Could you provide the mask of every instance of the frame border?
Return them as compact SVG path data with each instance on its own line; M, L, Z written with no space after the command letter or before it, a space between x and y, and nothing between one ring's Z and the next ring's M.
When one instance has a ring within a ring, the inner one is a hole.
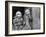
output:
M24 2L20 1L5 1L5 36L15 36L24 35L32 35L41 34L45 34L45 3L37 2L26 2L22 1ZM8 2L13 2L14 3L15 2L20 3L24 3L31 4L29 3L34 4L42 4L43 6L43 17L44 15L43 19L44 23L43 21L43 29L44 29L42 33L32 33L20 34L11 34L9 35L8 32Z

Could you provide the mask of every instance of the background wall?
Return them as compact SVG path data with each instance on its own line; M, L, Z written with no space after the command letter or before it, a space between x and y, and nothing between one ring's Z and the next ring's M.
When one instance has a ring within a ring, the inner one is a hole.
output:
M32 10L33 22L33 29L40 29L40 17L39 19L40 8L38 7L33 7Z
M5 0L0 0L0 37L5 37ZM39 34L39 35L24 35L24 36L7 36L7 37L46 37L46 32L45 32L45 34ZM34 2L44 2L45 3L45 6L46 6L46 0L16 0L16 1L28 1L28 2L33 2L34 1ZM46 15L45 15L45 19L46 19ZM46 14L46 11L45 11L45 14ZM45 8L46 9L46 7ZM45 30L46 31L46 29ZM14 1L15 1L15 0ZM46 20L45 21L46 21ZM46 24L46 23L45 23ZM45 26L46 26L46 25ZM46 28L46 27L45 27Z

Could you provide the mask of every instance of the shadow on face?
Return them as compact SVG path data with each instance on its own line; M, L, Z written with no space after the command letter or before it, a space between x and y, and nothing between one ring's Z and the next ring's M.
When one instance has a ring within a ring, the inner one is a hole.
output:
M30 14L30 10L28 9L26 9L25 12L25 14L28 14L26 15Z

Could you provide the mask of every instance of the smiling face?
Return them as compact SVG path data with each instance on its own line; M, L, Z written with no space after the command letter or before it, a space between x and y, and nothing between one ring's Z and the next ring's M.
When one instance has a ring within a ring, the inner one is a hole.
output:
M17 10L16 15L18 18L22 17L22 15L20 11L18 11Z

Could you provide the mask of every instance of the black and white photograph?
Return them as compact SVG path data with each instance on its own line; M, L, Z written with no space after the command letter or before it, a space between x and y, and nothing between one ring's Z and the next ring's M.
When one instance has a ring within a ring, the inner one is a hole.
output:
M20 35L18 34L22 35L25 34L23 35L28 34L43 34L44 32L44 26L45 28L44 21L45 21L44 18L45 18L44 15L44 3L37 3L33 2L35 3L31 2L30 3L28 2L20 2L14 1L16 2L10 2L6 1L5 6L5 11L6 9L5 13L6 11L6 16L9 16L5 18L7 19L6 20L5 24L8 24L4 26L6 26L6 33L4 34L9 35Z
M40 8L38 7L17 7L13 6L12 9L13 11L12 16L13 14L12 18L13 16L12 20L13 19L12 23L13 22L12 26L13 24L13 30L29 30L36 29L40 29Z

